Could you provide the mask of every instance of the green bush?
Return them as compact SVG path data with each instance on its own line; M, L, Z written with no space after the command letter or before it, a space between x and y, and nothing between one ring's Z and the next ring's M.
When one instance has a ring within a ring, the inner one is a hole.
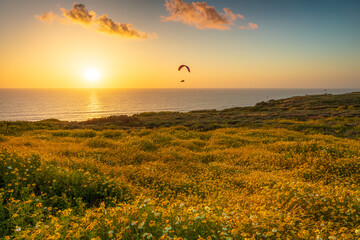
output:
M71 135L71 131L54 131L53 133L52 131L52 136L57 137L69 137Z
M3 142L7 141L7 138L5 136L1 135L0 136L0 143Z
M102 132L102 134L105 138L116 139L120 139L124 137L125 136L125 132L124 131L116 130L106 130Z
M96 138L88 140L87 145L88 146L92 148L111 148L116 146L116 145L108 140L99 138Z
M73 137L86 138L92 138L96 137L96 132L92 130L79 130L81 131L77 130L79 131L74 131L72 135Z

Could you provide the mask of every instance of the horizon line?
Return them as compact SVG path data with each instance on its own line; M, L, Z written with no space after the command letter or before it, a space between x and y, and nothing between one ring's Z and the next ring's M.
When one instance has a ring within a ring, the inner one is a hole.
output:
M324 87L316 87L312 88L308 87L276 87L272 88L262 87L264 88L258 87L242 87L244 88L238 87L233 88L229 87L223 87L215 88L217 87L203 88L176 88L172 87L168 88L130 88L132 87L124 88L75 88L65 88L67 87L54 88L48 87L50 88L25 88L17 87L1 88L0 86L0 90L53 90L112 90L133 89L139 89L146 90L144 89L155 90L153 89L159 90L163 89L164 90L170 90L168 89L177 90L183 90L204 89L255 89L288 89L286 90L295 89L310 89L315 90L319 89L326 90L341 90L339 89L348 90L360 90L360 87L338 87L340 88L332 87L328 88Z

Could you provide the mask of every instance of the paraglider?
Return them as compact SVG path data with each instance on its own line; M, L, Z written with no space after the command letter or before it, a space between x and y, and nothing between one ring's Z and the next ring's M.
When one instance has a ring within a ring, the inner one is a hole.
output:
M190 68L189 67L185 65L181 65L180 67L179 65L178 71L179 71L184 67L186 67L189 73L190 73Z
M180 65L178 69L178 71L182 71L180 70L185 67L188 71L190 74L190 68L186 65ZM182 83L183 83L186 81L184 80L179 81Z

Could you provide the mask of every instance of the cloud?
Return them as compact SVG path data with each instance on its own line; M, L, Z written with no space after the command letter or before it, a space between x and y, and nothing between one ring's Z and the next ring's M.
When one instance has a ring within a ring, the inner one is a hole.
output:
M199 29L213 29L226 30L231 29L231 27L237 19L244 19L243 15L234 13L228 8L224 8L224 13L219 13L214 6L209 6L204 2L198 2L186 3L181 0L165 0L165 6L170 15L166 17L162 17L162 21L171 21L180 22L197 27Z
M248 23L248 26L243 26L245 25L239 26L240 29L245 30L251 30L258 29L258 25L254 23L250 23L252 22Z
M244 16L240 14L235 14L228 8L224 8L224 12L225 12L227 16L229 16L231 20L235 21L237 18L244 19Z
M41 15L35 15L35 19L36 18L42 21L46 21L50 23L51 23L56 20L59 21L60 21L61 18L57 15L52 12L48 12L48 13L45 12Z
M63 8L59 9L63 12L63 17L58 16L52 12L46 13L41 14L43 15L34 15L37 19L51 23L55 21L65 24L70 22L80 24L84 26L90 26L99 32L103 32L131 38L140 38L144 39L149 38L157 38L156 33L150 34L145 33L135 29L133 25L128 23L119 23L114 21L105 14L97 18L97 14L93 11L89 12L86 8L84 4L80 4L74 3L72 10L67 10Z
M89 13L84 4L80 4L74 3L73 5L73 9L69 10L67 10L63 8L61 8L61 10L63 13L63 15L72 21L79 23L87 24L91 24L94 19L95 21L96 15L96 13L92 11Z
M112 34L115 34L123 36L131 37L144 38L152 37L156 37L156 34L149 35L149 34L135 30L133 25L125 23L117 23L115 22L106 15L102 15L97 19L98 27L98 31L105 32Z

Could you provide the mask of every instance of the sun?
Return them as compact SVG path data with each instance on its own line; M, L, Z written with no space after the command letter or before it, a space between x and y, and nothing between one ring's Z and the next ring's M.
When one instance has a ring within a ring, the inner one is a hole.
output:
M101 75L99 70L95 68L89 68L84 71L84 75L87 81L88 80L90 82L96 82L100 79Z

